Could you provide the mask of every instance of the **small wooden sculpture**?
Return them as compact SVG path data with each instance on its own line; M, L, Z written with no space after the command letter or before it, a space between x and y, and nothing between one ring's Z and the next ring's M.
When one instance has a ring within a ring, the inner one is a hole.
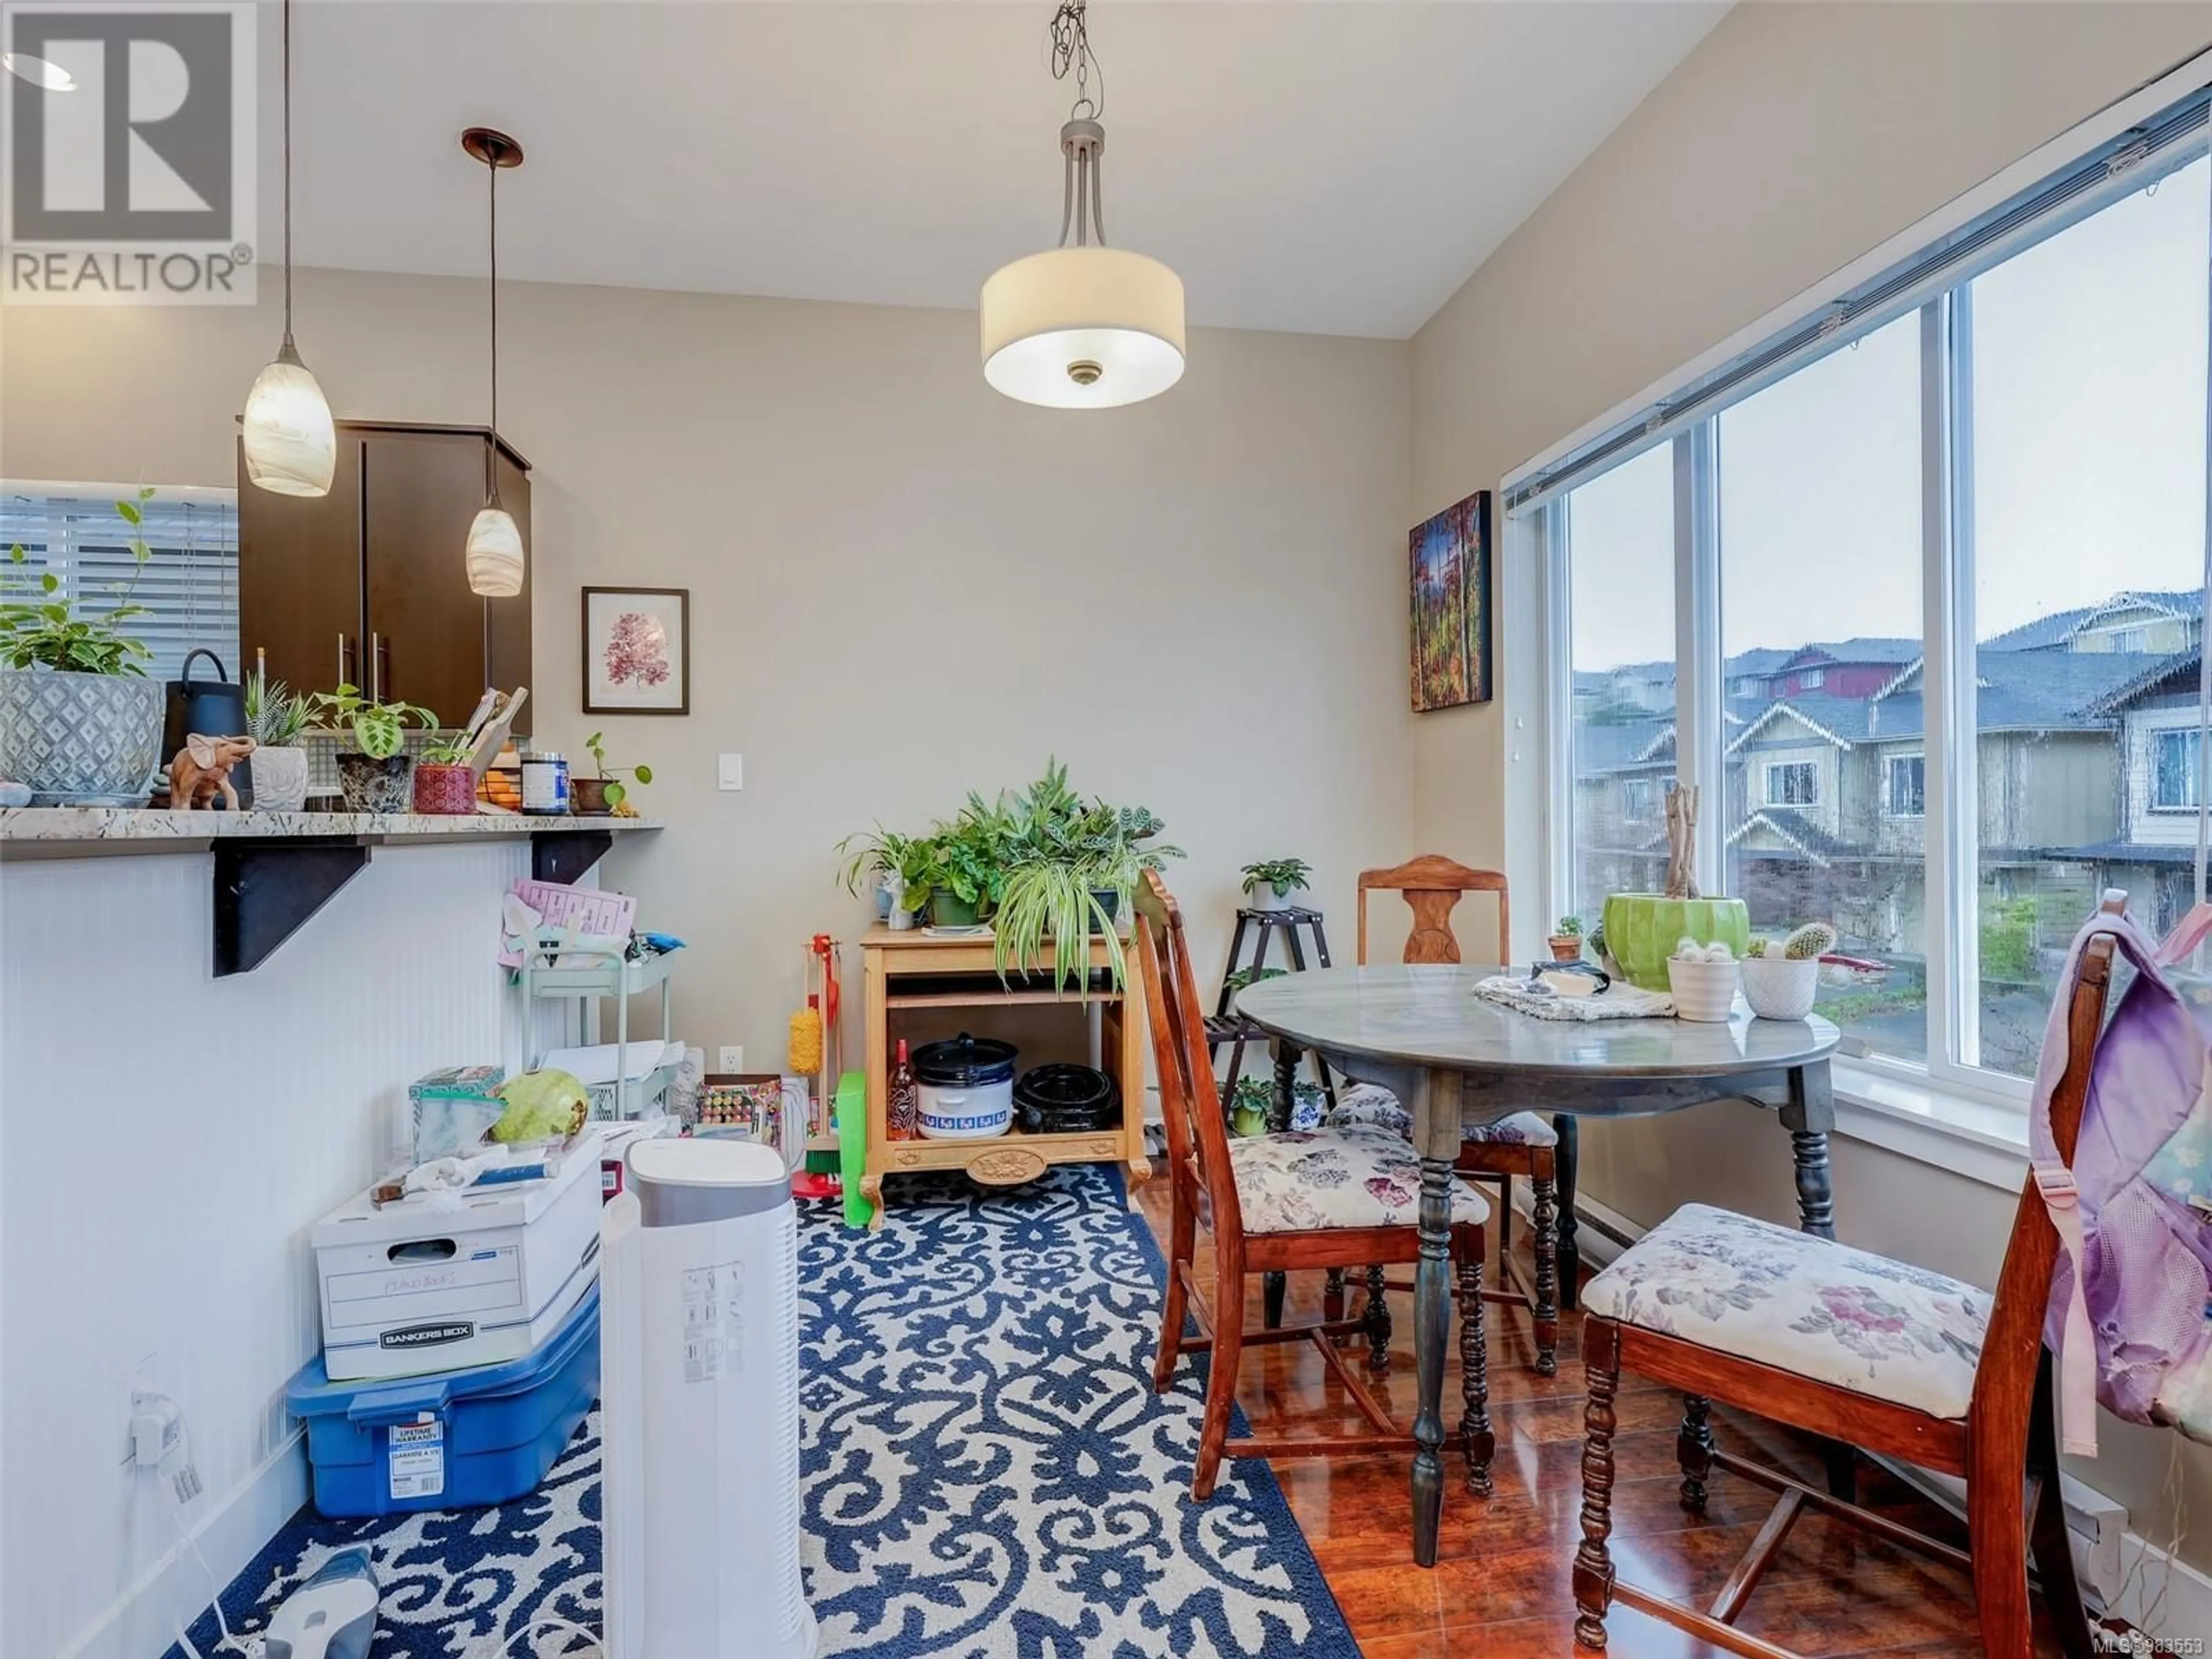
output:
M194 733L187 736L185 746L171 762L168 769L171 808L179 810L210 807L219 793L228 811L240 811L240 798L228 775L234 767L256 750L254 739L246 737L212 737Z
M1693 899L1700 896L1694 873L1698 790L1696 785L1674 783L1668 785L1665 799L1665 816L1669 850L1665 893L1668 898Z

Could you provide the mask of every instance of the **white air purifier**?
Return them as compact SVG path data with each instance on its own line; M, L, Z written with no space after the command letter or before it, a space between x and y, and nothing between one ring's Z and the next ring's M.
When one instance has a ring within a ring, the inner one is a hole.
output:
M813 1659L817 1625L804 1599L801 1577L796 1217L784 1163L776 1152L752 1141L659 1139L636 1142L628 1150L625 1191L605 1206L602 1238L602 1425L605 1659Z

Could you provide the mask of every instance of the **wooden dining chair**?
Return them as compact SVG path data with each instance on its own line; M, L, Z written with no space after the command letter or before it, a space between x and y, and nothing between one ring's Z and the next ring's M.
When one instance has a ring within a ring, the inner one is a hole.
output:
M1230 1138L1207 1048L1194 969L1179 908L1156 872L1146 872L1137 892L1133 953L1146 1001L1166 1133L1170 1201L1169 1263L1152 1386L1168 1390L1180 1355L1210 1352L1203 1419L1191 1490L1198 1500L1211 1496L1221 1459L1402 1452L1415 1446L1339 1354L1334 1339L1361 1328L1342 1318L1247 1331L1243 1325L1248 1278L1273 1272L1417 1261L1420 1170L1409 1144L1374 1128L1288 1132ZM1243 1346L1310 1340L1350 1395L1370 1431L1363 1435L1228 1437ZM1463 1406L1460 1432L1472 1491L1489 1496L1494 1441L1487 1410L1486 1339L1480 1312L1486 1202L1476 1189L1455 1181L1451 1196L1451 1252L1468 1310L1460 1331ZM1200 1224L1212 1234L1215 1268L1211 1304L1198 1285L1194 1257Z
M1687 1206L1644 1237L1585 1286L1586 1433L1581 1541L1572 1571L1578 1643L1604 1648L1606 1613L1616 1598L1718 1647L1757 1659L1794 1659L1786 1650L1734 1627L1798 1515L1809 1507L1970 1574L1985 1659L2029 1659L2033 1648L2027 1561L2033 1555L2064 1652L2086 1659L2093 1642L2067 1543L2042 1336L2057 1239L2034 1181L2020 1200L1996 1293L1808 1234L1700 1206ZM1677 1443L1683 1508L1702 1514L1713 1468L1727 1469L1776 1490L1778 1502L1711 1603L1701 1612L1617 1580L1609 1552L1615 1390L1623 1368L1686 1391L1687 1410ZM1968 1549L1961 1550L1824 1491L1716 1449L1707 1418L1713 1400L1832 1439L1966 1480ZM2070 992L2069 1062L2052 1098L2051 1123L2059 1155L2071 1165L2110 978L2113 941L2104 936L2084 948Z
M1545 1376L1555 1376L1559 1322L1558 1133L1545 1116L1530 1111L1465 1133L1456 1168L1460 1173L1497 1182L1500 1200L1497 1227L1499 1248L1498 1285L1485 1292L1489 1300L1528 1309L1535 1332L1535 1371ZM1359 965L1368 963L1368 894L1374 890L1401 892L1413 912L1413 925L1401 960L1408 963L1458 963L1462 955L1451 923L1455 908L1468 892L1492 892L1497 895L1498 965L1511 964L1508 883L1503 873L1469 867L1431 854L1394 867L1364 871L1358 878L1356 947ZM1363 1124L1389 1128L1411 1139L1412 1115L1388 1091L1370 1084L1341 1090L1339 1103L1327 1121L1336 1127ZM1511 1254L1512 1183L1517 1175L1530 1180L1533 1200L1533 1283ZM1368 1318L1387 1334L1389 1314L1381 1297L1383 1282L1370 1272ZM1333 1279L1329 1291L1332 1309L1342 1297L1342 1285Z

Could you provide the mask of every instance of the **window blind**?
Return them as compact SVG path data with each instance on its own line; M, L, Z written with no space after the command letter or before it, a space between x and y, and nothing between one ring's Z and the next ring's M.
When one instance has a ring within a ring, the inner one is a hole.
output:
M2118 199L2150 185L2205 154L2212 88L2207 86L2087 152L2081 159L1875 275L1832 296L1775 334L1719 366L1686 381L1559 457L1508 481L1504 493L1507 512L1524 511L1556 497L1836 349L1839 349Z
M0 568L0 594L9 599L36 598L42 574L51 569L62 583L58 594L83 602L85 613L96 616L123 602L124 589L149 613L132 619L126 631L144 641L153 655L140 665L150 678L175 679L187 654L198 647L214 651L234 678L244 672L238 655L238 543L236 506L228 501L151 499L139 504L143 520L137 532L152 555L142 571L129 545L133 530L114 510L115 492L88 490L79 495L26 494L0 489L0 550L21 545L27 562Z

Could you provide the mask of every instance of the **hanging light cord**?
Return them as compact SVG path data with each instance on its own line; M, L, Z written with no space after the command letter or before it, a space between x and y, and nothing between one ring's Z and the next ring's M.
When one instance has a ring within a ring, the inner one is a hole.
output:
M285 0L283 14L283 190L284 320L283 348L293 349L292 193L291 79L291 45L292 0Z
M497 465L498 320L496 212L496 181L500 169L498 151L495 150L487 157L489 196L490 357L491 382L490 410L491 442L487 447L488 505L500 507Z
M1063 0L1048 27L1051 70L1055 80L1065 80L1072 70L1076 78L1078 96L1071 110L1071 118L1103 118L1105 92L1103 72L1088 43L1085 0ZM1095 99L1091 94L1089 82L1095 75L1098 87Z

